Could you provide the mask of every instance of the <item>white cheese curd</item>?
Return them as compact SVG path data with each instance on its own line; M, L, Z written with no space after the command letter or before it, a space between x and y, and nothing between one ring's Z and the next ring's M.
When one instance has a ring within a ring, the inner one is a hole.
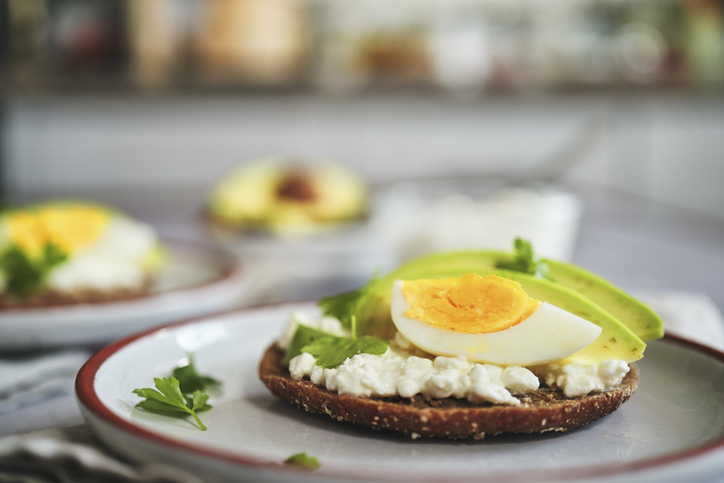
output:
M533 373L522 367L504 369L497 366L470 363L462 357L452 358L439 356L433 359L416 357L393 343L383 355L360 354L348 359L336 369L325 369L312 363L315 358L305 352L290 361L290 375L297 380L307 376L315 384L342 394L361 397L390 397L394 396L409 397L420 394L427 399L438 399L453 397L479 402L487 401L494 403L520 405L519 400L512 396L505 383L518 394L538 389L538 379Z
M290 375L293 379L298 380L302 378L306 375L311 375L312 372L315 366L316 360L311 354L303 352L299 356L295 357L290 361L289 368Z
M540 383L538 377L528 369L520 366L507 366L502 372L499 377L502 384L505 387L513 394L523 394L537 389Z
M607 360L600 363L588 365L577 363L562 364L558 363L547 364L533 369L537 375L545 380L546 385L552 389L560 389L566 397L570 398L583 396L593 392L603 392L611 389L621 382L630 369L626 361L616 360Z
M89 288L104 290L119 288L134 288L142 284L147 274L143 261L155 247L158 241L153 229L147 225L133 220L120 217L114 217L109 220L108 226L99 240L91 247L75 254L67 261L60 265L49 274L47 283L49 288L59 291L68 292Z

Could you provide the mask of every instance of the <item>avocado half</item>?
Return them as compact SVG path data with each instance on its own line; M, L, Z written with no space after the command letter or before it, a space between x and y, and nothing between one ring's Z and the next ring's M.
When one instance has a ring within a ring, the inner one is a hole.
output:
M393 282L397 279L406 280L456 278L468 273L483 275L496 274L518 281L529 296L555 305L602 327L602 333L593 343L572 357L581 362L598 362L609 359L617 359L632 362L642 358L645 347L644 341L663 337L662 320L647 306L611 283L574 265L548 261L549 275L554 281L538 278L524 273L496 268L499 263L512 261L514 254L497 251L466 251L429 255L407 262L383 278L370 282L357 303L356 315L358 331L385 339L395 334L390 314L390 294Z

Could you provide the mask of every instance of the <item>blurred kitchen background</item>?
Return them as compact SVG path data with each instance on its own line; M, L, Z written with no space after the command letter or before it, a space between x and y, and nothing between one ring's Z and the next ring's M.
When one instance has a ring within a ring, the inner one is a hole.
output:
M156 224L166 236L202 236L185 221L199 218L209 189L233 167L268 155L328 159L357 171L390 206L398 208L396 187L412 179L418 201L431 199L424 184L440 177L470 186L512 187L544 182L580 199L582 211L567 205L576 226L558 253L635 290L693 290L705 292L723 307L724 255L724 2L717 0L274 0L5 0L0 5L2 112L0 161L3 197L8 203L50 196L89 196L113 203ZM397 219L386 210L381 222L394 227ZM556 229L543 226L540 233L553 233Z

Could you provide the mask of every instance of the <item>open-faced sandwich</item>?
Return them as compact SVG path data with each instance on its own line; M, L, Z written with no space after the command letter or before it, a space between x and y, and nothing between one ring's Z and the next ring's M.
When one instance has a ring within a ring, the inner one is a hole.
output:
M52 201L9 210L0 213L0 309L21 308L103 302L138 297L149 291L162 265L163 249L154 230L150 226L135 220L116 210L94 203L75 201Z
M564 431L592 422L614 411L630 397L637 387L638 371L634 363L643 356L645 341L663 336L662 321L651 309L600 277L571 264L536 259L528 242L516 240L516 252L476 251L435 254L410 261L383 278L376 278L358 290L321 300L322 314L291 314L286 332L265 353L259 367L260 378L274 394L307 411L326 415L337 420L419 436L451 438L482 437L495 434Z
M335 163L318 161L303 162L278 158L271 158L243 164L223 178L214 188L210 198L207 213L211 227L222 236L236 233L254 231L289 236L314 234L342 224L360 219L365 213L367 206L367 188L365 183L358 175Z

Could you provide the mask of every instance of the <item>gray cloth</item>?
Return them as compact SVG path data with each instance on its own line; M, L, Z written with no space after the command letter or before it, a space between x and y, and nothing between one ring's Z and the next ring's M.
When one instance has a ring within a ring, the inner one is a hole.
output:
M21 354L13 356L5 355L0 360L0 417L12 413L25 407L34 405L53 398L74 393L74 380L79 369L91 355L90 351L84 350L64 350L60 351L25 355Z
M50 429L0 439L0 483L87 483L96 482L123 483L130 482L165 483L203 483L200 479L184 470L165 464L153 464L137 465L126 462L106 450L86 424L72 427Z

